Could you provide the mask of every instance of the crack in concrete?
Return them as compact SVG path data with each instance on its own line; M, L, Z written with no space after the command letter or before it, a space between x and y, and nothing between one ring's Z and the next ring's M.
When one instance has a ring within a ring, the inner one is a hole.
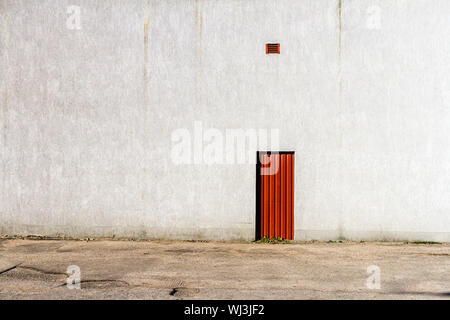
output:
M172 296L175 296L179 289L180 288L173 288L169 294Z
M448 253L412 253L412 255L429 256L450 256L450 254Z
M82 280L79 282L80 284L93 283L116 283L124 285L130 287L131 285L127 282L122 280L106 279L90 279L86 280ZM62 283L53 288L58 288L63 287L67 285L67 283ZM131 286L134 287L139 287L137 286Z
M53 271L49 271L41 269L35 267L27 266L17 266L18 268L35 271L38 272L48 275L66 275L67 277L67 274L65 273Z
M13 266L11 267L0 271L0 274L2 274L12 270L16 268L17 268L17 266Z
M187 297L195 295L199 293L200 291L200 289L198 288L186 287L173 287L169 294L171 296L182 296Z

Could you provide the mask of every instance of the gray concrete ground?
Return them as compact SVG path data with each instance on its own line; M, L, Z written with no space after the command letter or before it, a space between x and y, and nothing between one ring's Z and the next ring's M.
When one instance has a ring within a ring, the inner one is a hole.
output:
M450 299L450 244L361 243L300 243L280 244L213 242L154 241L146 242L124 241L70 241L3 239L0 243L0 299ZM71 265L78 265L81 271L81 290L66 288L67 268ZM368 277L367 268L372 265L380 267L381 289L368 289L366 283Z

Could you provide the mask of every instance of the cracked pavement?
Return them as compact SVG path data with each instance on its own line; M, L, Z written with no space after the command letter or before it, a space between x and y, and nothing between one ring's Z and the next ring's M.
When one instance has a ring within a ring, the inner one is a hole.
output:
M450 244L360 243L348 242L338 243L304 243L274 244L239 242L133 241L77 241L0 239L0 299L450 299ZM366 282L368 277L367 268L372 265L379 266L381 273L381 290L367 289ZM79 266L81 273L81 290L69 289L66 284L68 276L66 272L70 265Z

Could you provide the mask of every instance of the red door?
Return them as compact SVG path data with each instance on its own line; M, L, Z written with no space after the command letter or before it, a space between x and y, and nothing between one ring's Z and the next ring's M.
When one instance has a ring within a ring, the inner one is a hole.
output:
M260 223L256 238L259 239L265 236L274 237L278 237L284 239L293 240L294 236L293 228L294 226L294 152L258 152L257 179L257 224Z

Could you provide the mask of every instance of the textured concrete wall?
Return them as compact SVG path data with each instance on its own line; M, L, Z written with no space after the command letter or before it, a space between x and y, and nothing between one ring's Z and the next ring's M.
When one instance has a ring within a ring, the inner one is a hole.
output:
M176 164L170 156L174 146L173 133L184 128L193 134L195 122L224 134L227 129L279 129L280 150L296 150L295 203L295 239L414 240L450 241L450 137L448 130L450 123L450 54L450 3L446 0L377 1L335 0L275 0L164 1L0 0L0 111L0 171L0 234L93 237L106 236L152 238L211 239L253 239L255 225L255 167L251 164ZM269 42L280 42L281 55L265 55L265 45Z

